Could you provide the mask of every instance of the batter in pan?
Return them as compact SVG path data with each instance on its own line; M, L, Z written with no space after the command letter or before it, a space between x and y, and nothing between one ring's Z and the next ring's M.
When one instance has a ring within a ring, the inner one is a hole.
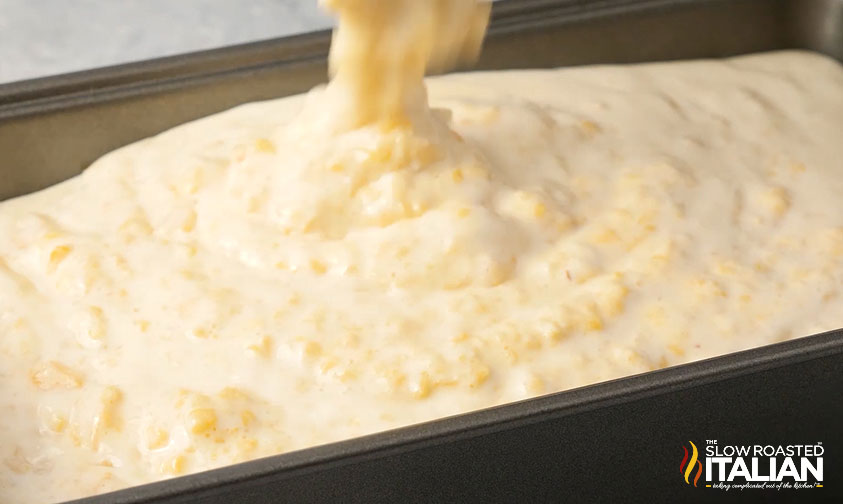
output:
M104 156L80 176L44 191L0 204L0 503L66 500L325 443L837 328L841 325L843 273L843 68L831 59L803 52L781 52L723 60L449 75L422 82L424 70L441 69L477 55L489 7L463 1L326 1L341 17L331 57L333 81L306 95L250 104L167 131Z

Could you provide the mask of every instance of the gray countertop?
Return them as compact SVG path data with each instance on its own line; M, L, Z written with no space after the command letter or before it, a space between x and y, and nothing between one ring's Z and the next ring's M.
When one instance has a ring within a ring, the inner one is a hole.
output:
M330 26L332 20L317 7L317 0L0 0L0 83L39 77L270 38L309 31Z

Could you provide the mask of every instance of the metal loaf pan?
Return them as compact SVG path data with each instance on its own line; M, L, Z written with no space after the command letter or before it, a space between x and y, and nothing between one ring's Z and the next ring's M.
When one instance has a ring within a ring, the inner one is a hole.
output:
M419 425L286 454L82 500L77 503L175 503L456 502L692 502L734 498L742 502L768 500L843 502L843 450L843 331L835 331ZM74 176L103 153L173 126L241 103L299 93L325 80L329 33L321 32L258 43L0 86L0 200L27 193ZM494 6L493 20L479 67L483 69L542 67L597 63L619 63L725 56L787 48L806 48L843 60L843 0L507 0ZM825 443L825 488L795 493L725 493L686 485L678 470L685 441L705 442L708 438L742 444Z

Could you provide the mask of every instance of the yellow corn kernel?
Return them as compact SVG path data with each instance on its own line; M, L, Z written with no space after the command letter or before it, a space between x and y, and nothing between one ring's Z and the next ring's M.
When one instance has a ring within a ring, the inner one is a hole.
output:
M50 390L59 388L66 389L73 389L81 387L85 381L81 375L68 367L56 361L50 361L38 364L30 370L30 379L32 383L42 390Z
M326 373L336 366L340 362L334 357L329 357L324 359L320 365L320 370L324 373Z
M251 196L247 202L246 211L251 214L257 213L261 208L264 201L264 198L260 196Z
M304 345L304 349L303 353L308 357L312 358L316 358L322 355L323 351L322 346L318 342L310 341Z
M148 329L150 325L150 321L146 320L138 320L140 321L136 321L136 326L137 325L141 332L147 332Z
M589 331L600 331L603 327L603 321L597 316L595 315L588 318L585 322L585 329Z
M786 190L781 187L770 187L759 195L760 203L763 205L764 209L771 213L773 216L780 217L790 208L790 198Z
M47 427L52 431L56 433L60 433L64 431L66 427L68 422L66 417L60 414L52 413L49 418L47 422Z
M178 409L183 406L187 400L196 395L192 392L186 389L181 388L183 389L179 389L178 394L175 405Z
M456 183L460 183L464 180L464 176L462 170L458 169L454 169L451 173L451 177L454 182Z
M544 217L548 211L542 197L538 193L526 191L515 191L506 195L499 203L501 211L521 219L532 220Z
M527 379L525 385L526 391L532 395L537 395L542 394L545 390L545 384L543 379L538 375L532 372Z
M265 153L275 153L276 151L275 145L269 140L265 138L258 138L255 143L255 147L257 151Z
M821 230L816 237L817 250L833 258L837 258L843 256L843 227L833 227Z
M623 312L626 298L628 294L628 289L622 285L614 283L607 286L597 297L599 310L604 317L611 317L616 316Z
M402 115L393 115L377 123L379 128L382 133L388 133L395 130L400 129L406 129L410 127L412 123L407 118Z
M666 322L667 318L664 309L660 306L656 305L651 307L646 310L645 314L645 318L649 321L651 325L656 326L663 326Z
M455 343L463 342L468 340L470 335L466 332L462 332L451 338L451 341Z
M730 276L736 274L736 265L730 261L721 261L716 265L714 269L717 274L723 276Z
M348 383L358 378L359 374L355 369L346 368L337 373L337 378L343 383Z
M253 438L242 438L237 441L237 447L240 452L248 452L252 451L257 448L258 444L257 440Z
M109 386L104 389L100 399L102 407L100 414L100 421L99 425L107 429L120 430L122 421L119 415L118 409L123 399L122 391L117 386Z
M719 283L706 279L705 277L694 280L694 284L696 287L698 296L701 298L722 297L726 297L727 293L721 286Z
M580 122L579 127L580 131L588 138L592 137L603 130L597 123L589 120L584 120Z
M668 241L661 243L651 257L652 261L655 263L659 263L660 266L664 266L668 264L671 260L674 255L675 247L674 243L671 241Z
M620 351L625 354L627 362L634 365L651 367L647 365L647 362L640 353L630 349L624 349Z
M86 335L93 340L101 340L105 338L106 334L106 324L103 311L99 306L90 306L88 312L88 325Z
M184 193L187 194L192 195L196 194L202 182L203 174L201 168L195 168L185 177L184 184Z
M249 400L249 395L242 389L237 387L233 387L229 386L224 388L219 392L218 396L222 399L230 401L237 400Z
M150 434L147 443L147 449L151 450L155 450L160 449L166 446L169 442L169 433L165 430L159 428L155 428Z
M262 357L267 357L270 355L272 347L272 339L268 336L263 336L258 343L252 344L247 347L249 350Z
M249 427L256 419L256 415L250 410L242 410L240 416L241 422L244 427Z
M385 142L378 145L374 150L370 151L366 161L377 162L384 162L388 161L392 158L393 154L391 145Z
M432 389L432 385L430 377L427 372L422 372L419 377L418 381L412 384L411 389L412 396L416 399L423 399L428 397L431 393Z
M754 263L753 267L757 272L761 273L765 273L770 271L770 266L762 262L759 261Z
M540 334L536 332L527 332L523 339L524 339L523 343L524 347L528 350L537 350L541 349L544 343Z
M82 438L79 431L79 425L76 423L74 423L69 426L68 435L75 448L76 447L82 447Z
M311 259L310 264L311 270L317 274L321 275L325 273L327 269L326 265L320 261L315 259Z
M344 165L341 163L334 163L329 166L329 170L332 172L337 173L342 173L345 169Z
M491 373L490 368L484 364L478 361L472 362L470 378L468 384L469 388L475 388L480 386L486 382Z
M192 334L197 338L201 339L205 339L209 337L211 333L205 328L199 327L194 329L193 328Z
M175 475L179 475L184 473L186 465L186 459L184 455L178 455L165 463L162 467L162 472L163 472Z
M378 374L382 376L391 387L392 391L396 391L401 388L406 381L406 375L398 370L394 368L389 368L385 369L379 369Z
M197 215L194 210L190 210L187 216L183 222L181 227L182 231L187 232L192 232L195 228L197 220Z
M49 270L54 271L58 266L69 254L72 250L72 246L66 245L62 245L54 248L51 252L49 256Z
M477 301L474 305L473 308L475 313L480 314L484 314L489 313L490 309L490 305L481 301Z
M119 232L124 235L124 239L130 242L134 240L138 236L148 236L152 234L153 230L150 224L146 220L146 219L140 216L136 216L125 221L118 229Z
M607 228L599 231L592 236L592 240L597 243L604 244L618 241L619 237L616 232L612 229Z
M604 327L604 323L601 317L598 305L592 302L588 304L579 310L570 312L571 319L570 324L579 330L587 332L600 330Z
M460 218L465 218L469 216L471 212L470 208L464 207L460 207L457 211L457 216Z
M194 271L186 268L184 269L180 269L179 271L179 275L183 278L187 280L196 280L200 277L199 276L196 271Z
M346 332L342 336L340 340L340 344L344 347L351 348L358 348L360 344L360 334L359 336L360 329L353 326L352 327L348 327Z
M675 355L680 356L684 356L685 354L685 350L681 347L676 344L669 344L667 347L668 350Z
M540 336L548 343L557 343L563 340L568 333L570 327L555 321L541 323L537 331Z
M193 410L189 413L190 431L195 434L209 434L209 432L216 429L217 419L215 411L210 408L198 408Z

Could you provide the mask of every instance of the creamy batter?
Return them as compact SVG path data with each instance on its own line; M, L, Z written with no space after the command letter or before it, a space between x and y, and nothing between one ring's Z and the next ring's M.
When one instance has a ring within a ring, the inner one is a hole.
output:
M332 84L303 96L250 104L172 130L104 156L80 176L42 192L0 203L0 503L64 500L244 461L828 330L843 326L843 67L828 58L803 52L782 52L727 60L451 75L428 80L429 109L421 86L411 82L379 103L360 98L370 87Z

